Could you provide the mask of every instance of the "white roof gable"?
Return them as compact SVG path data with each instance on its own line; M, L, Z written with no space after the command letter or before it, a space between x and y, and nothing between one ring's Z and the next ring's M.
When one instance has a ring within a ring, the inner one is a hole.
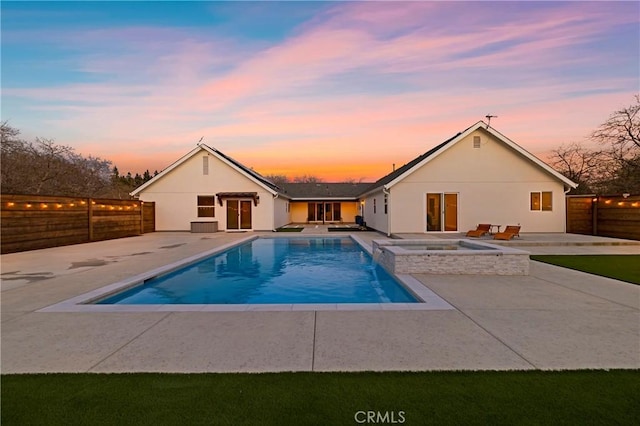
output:
M242 165L214 148L212 148L205 144L198 144L198 146L173 163L157 175L130 193L133 197L138 195L147 188L170 173L192 157L203 151L207 152L245 176L252 181L265 189L275 195L278 192L275 188L274 184L272 188L263 177Z
M475 131L482 128L503 143L511 148L519 154L553 176L567 186L575 189L578 185L523 148L510 139L488 125L484 121L480 121L457 135L445 143L438 149L427 155L419 162L415 164L383 186L388 189L401 181L443 153Z

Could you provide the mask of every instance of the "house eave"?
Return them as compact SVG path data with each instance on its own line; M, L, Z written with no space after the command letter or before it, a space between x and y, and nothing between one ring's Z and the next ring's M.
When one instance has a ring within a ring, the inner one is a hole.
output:
M358 199L358 197L291 197L290 200L294 202L297 201L351 201L356 202Z
M249 173L243 170L227 159L226 156L205 144L198 144L198 146L173 163L153 178L130 193L131 196L137 197L142 192L185 162L202 150L214 156L224 163L256 184L274 196L280 193L257 179Z
M358 198L363 198L376 193L379 192L384 192L385 190L389 190L389 189L388 185L381 185L359 195Z
M533 163L564 184L575 189L578 185L555 170L550 166L535 156L501 133L489 126L484 121L479 121L454 137L439 149L388 183L374 188L373 188L360 196L367 196L373 193L388 190L425 165L449 149L463 139L478 129L482 129L489 133L494 137Z

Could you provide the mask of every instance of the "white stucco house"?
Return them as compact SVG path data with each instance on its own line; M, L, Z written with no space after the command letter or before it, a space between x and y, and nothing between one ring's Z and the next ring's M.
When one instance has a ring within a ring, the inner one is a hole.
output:
M565 232L565 194L577 185L485 123L480 121L373 183L326 183L286 184L279 187L246 166L215 149L202 143L131 194L143 201L154 201L156 205L156 230L190 230L193 223L216 223L219 231L270 231L290 223L318 223L355 222L357 216L362 216L368 227L387 234L402 233L459 232L475 228L480 223L499 225L520 225L523 232Z
M130 194L144 201L155 201L156 223L156 231L178 231L191 230L191 222L208 223L217 223L218 230L235 231L253 231L273 230L290 222L289 197L275 185L257 173L219 151L204 144L198 146Z
M566 214L565 194L577 185L505 136L480 121L379 180L360 196L364 211L363 215L368 226L385 233L458 232L473 229L481 222L499 225L520 225L523 232L565 232Z

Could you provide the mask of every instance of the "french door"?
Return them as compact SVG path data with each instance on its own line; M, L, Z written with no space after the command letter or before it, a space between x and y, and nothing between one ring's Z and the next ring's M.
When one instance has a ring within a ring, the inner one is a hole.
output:
M341 203L321 202L308 202L308 221L310 222L319 221L326 222L341 221Z
M438 232L445 231L458 231L458 193L428 193L426 196L426 231L434 231Z
M226 229L229 230L252 229L252 211L251 200L239 200L227 199L227 224Z

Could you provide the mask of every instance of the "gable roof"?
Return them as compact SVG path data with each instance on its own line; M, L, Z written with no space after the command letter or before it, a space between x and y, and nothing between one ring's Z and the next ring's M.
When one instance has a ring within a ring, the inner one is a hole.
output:
M367 188L371 186L371 183L326 183L321 182L317 183L284 183L280 185L288 196L295 200L319 200L330 199L337 200L341 199L356 200L361 193Z
M205 144L199 143L198 146L170 165L157 175L130 193L133 196L135 196L165 176L185 162L203 150L216 157L245 176L271 193L285 195L282 189L269 180L258 173L239 162L216 149Z
M382 188L388 189L402 180L447 150L473 132L478 129L482 129L492 135L497 139L527 159L571 188L576 188L578 185L558 172L534 155L530 153L502 134L486 124L484 121L480 121L438 145L389 174L381 178L363 192L363 195L379 190Z

